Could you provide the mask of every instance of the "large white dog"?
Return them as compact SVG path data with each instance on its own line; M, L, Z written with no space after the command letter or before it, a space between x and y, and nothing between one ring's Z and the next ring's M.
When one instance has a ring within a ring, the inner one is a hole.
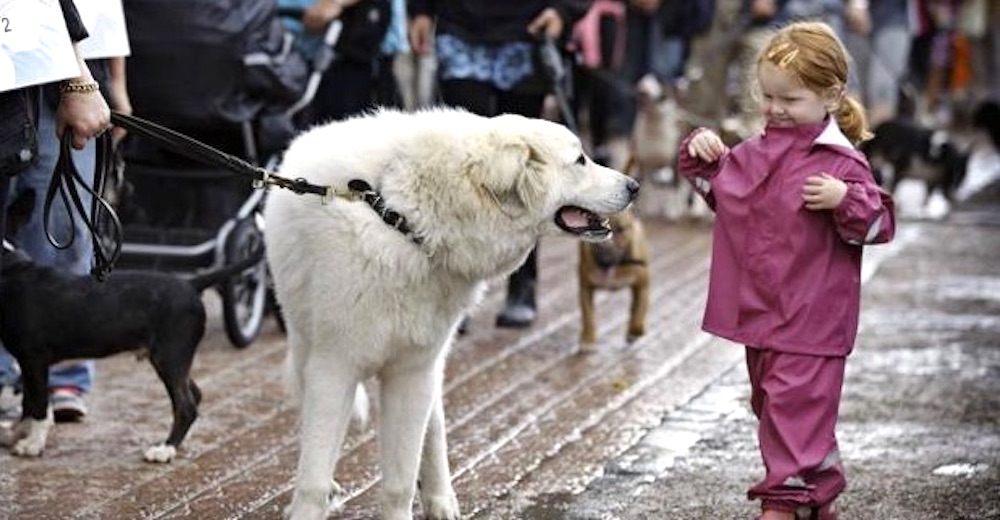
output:
M605 238L609 232L602 217L625 209L637 194L637 181L594 163L583 153L580 141L560 124L510 115L486 118L451 109L435 109L411 114L385 111L312 129L294 140L283 159L282 173L336 190L340 195L328 200L277 189L269 197L265 213L266 247L278 298L286 320L290 346L287 361L291 391L301 398L300 456L289 516L295 520L326 518L334 469L351 418L355 392L364 380L374 375L380 382L379 430L384 519L410 519L419 470L421 504L426 518L457 519L460 514L448 467L442 399L443 364L458 322L483 295L486 281L512 272L524 259L542 233L558 230L591 239Z

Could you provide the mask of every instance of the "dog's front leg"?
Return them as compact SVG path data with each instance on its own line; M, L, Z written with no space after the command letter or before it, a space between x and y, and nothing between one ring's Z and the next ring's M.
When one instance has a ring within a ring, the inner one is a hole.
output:
M443 403L438 386L432 406L425 436L420 466L420 475L419 482L421 501L425 516L432 519L452 520L460 518L459 506L457 498L451 483L451 478L447 455L447 444Z
M382 386L380 414L380 458L383 470L383 519L388 520L412 520L412 507L416 486L417 474L424 438L435 397L440 391L443 377L442 372L443 356L438 356L442 359L430 361L407 359L385 369L381 375ZM457 511L446 516L432 518L457 518Z
M358 380L353 374L338 373L333 369L339 364L315 352L304 367L301 410L300 451L293 498L286 515L290 520L324 520L328 515L333 489L332 476L352 414L352 408Z
M632 286L632 299L630 311L630 320L626 339L628 343L632 343L645 334L645 321L648 310L649 302L649 289L648 276L642 276L638 282Z
M580 340L580 348L581 352L590 352L596 350L596 337L594 309L594 287L583 278L588 274L581 274L579 285L579 301L581 313L581 320L582 324Z
M49 431L54 423L52 414L48 402L48 366L44 363L31 363L26 361L22 364L23 408L22 420L14 427L12 452L17 456L32 457L40 456L44 449Z

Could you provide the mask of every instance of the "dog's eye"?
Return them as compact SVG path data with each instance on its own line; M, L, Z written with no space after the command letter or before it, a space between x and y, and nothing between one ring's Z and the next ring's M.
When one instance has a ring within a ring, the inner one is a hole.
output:
M575 162L579 165L585 165L587 161L586 155L582 153L581 153Z

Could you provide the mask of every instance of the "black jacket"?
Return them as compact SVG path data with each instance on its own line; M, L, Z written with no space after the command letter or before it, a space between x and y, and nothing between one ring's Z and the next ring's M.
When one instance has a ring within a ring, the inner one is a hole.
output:
M530 40L532 36L525 31L527 26L545 7L553 7L559 12L565 24L563 38L567 38L574 24L585 15L592 2L591 0L408 0L408 11L411 16L425 14L436 18L438 32L451 34L471 43L494 44Z

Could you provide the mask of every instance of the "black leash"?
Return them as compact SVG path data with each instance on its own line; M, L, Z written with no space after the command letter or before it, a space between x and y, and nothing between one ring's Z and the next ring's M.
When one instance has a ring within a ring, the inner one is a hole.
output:
M538 43L543 71L550 83L552 93L557 103L564 124L576 135L580 135L579 128L576 121L567 90L566 83L568 75L559 50L554 40L545 33Z
M72 131L67 130L60 141L60 151L45 198L43 213L43 228L49 242L58 250L68 249L75 242L74 213L82 221L89 232L93 246L94 264L90 272L97 280L104 280L121 255L122 229L120 221L112 206L102 196L104 182L113 163L111 156L113 152L110 133L105 133L96 139L96 157L93 186L89 185L79 172L72 158ZM70 227L69 239L62 243L50 230L50 223L52 206L57 194L69 217ZM107 225L110 243L106 243L99 230L102 216L108 218ZM81 190L91 196L91 207L88 213L81 197Z
M72 222L78 217L89 231L94 247L94 263L91 274L102 281L112 269L120 257L123 237L122 224L112 205L102 196L106 179L114 166L112 137L107 132L96 138L97 152L93 186L89 186L77 169L71 156L72 132L67 131L62 138L60 152L45 199L43 225L49 242L57 249L66 249L75 242L75 229ZM114 125L125 128L134 134L151 140L171 151L198 160L209 165L215 165L251 179L254 188L266 188L273 185L301 194L312 194L320 196L326 201L333 197L364 201L378 214L386 224L402 233L418 246L424 242L408 225L404 216L387 207L381 195L367 182L356 179L349 182L346 190L312 184L302 178L290 179L283 177L168 128L134 116L113 112L110 119ZM70 218L70 235L66 242L62 242L49 231L52 205L58 195ZM85 209L80 190L91 195L92 202L89 214ZM100 231L103 216L107 218L108 233L103 237Z
M114 124L125 128L139 136L150 139L176 153L200 160L210 165L216 165L250 178L255 188L265 188L272 185L287 189L299 194L312 194L321 196L326 200L334 196L350 200L361 200L367 203L383 220L386 224L402 233L419 246L424 241L408 225L404 216L387 207L381 195L365 181L356 179L349 182L346 190L338 190L333 187L311 184L303 178L290 179L280 176L261 167L255 166L239 158L221 151L176 131L137 117L113 112L111 118Z
M264 168L253 165L235 156L228 154L185 135L152 122L133 116L112 112L111 117L112 123L138 135L152 140L173 152L201 161L209 165L216 165L251 179L255 187L260 188L273 185L290 190L298 194L314 194L323 197L329 196L330 187L310 184L304 178L288 179L277 175Z

